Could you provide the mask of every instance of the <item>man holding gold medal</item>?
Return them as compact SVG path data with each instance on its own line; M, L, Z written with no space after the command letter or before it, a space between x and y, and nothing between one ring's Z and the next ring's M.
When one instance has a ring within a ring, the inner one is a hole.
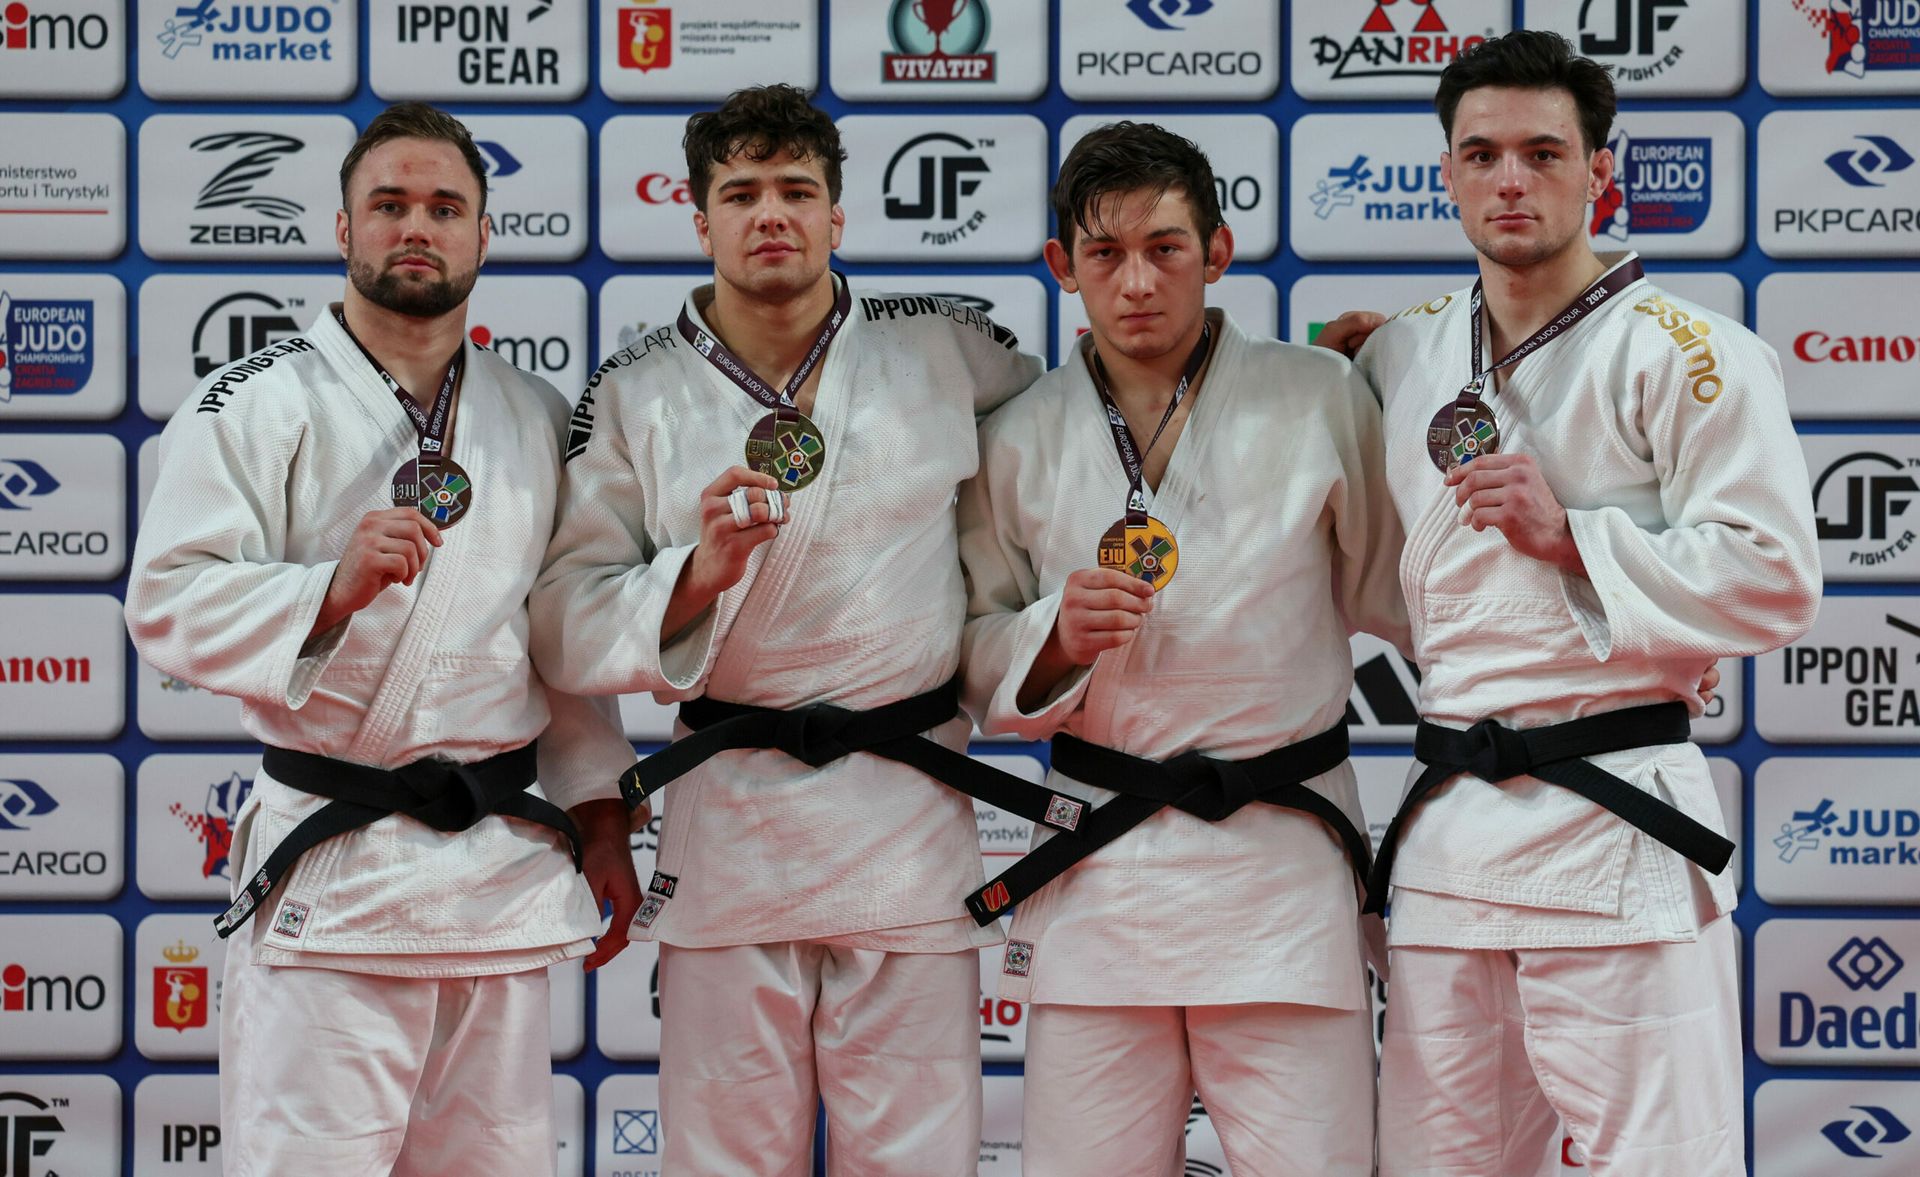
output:
M955 677L965 607L952 500L976 466L975 419L1036 379L1042 366L989 318L941 299L901 299L853 289L828 267L845 219L838 202L843 154L834 123L791 86L748 89L689 121L685 143L702 249L714 259L714 280L692 292L677 320L608 358L576 408L558 527L534 601L536 661L555 681L590 695L645 691L680 706L681 738L621 779L632 803L673 781L658 858L632 933L661 941L663 1168L679 1177L808 1174L816 1106L827 1105L830 1171L945 1177L976 1172L980 1135L978 948L1001 937L959 911L955 891L982 877L970 793L1066 829L1078 807L967 759Z
M1052 195L1058 233L1045 258L1064 291L1082 296L1091 329L1064 363L982 425L980 474L962 490L961 549L970 587L964 655L967 706L987 731L1053 740L1051 786L1095 803L1077 838L1038 829L1029 855L966 901L982 922L1018 903L1003 961L1000 996L1029 1002L1023 1154L1026 1171L1056 1177L1178 1172L1193 1092L1205 1099L1233 1170L1275 1177L1369 1177L1373 1160L1374 1061L1363 959L1362 882L1369 858L1344 723L1352 676L1349 635L1356 627L1408 644L1395 569L1402 539L1385 485L1378 404L1349 363L1332 353L1251 336L1204 297L1233 259L1210 165L1195 145L1156 126L1122 123L1092 131L1066 157Z

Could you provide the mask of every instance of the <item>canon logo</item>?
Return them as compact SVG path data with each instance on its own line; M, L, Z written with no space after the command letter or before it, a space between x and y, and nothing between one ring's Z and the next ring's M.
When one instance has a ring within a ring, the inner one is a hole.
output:
M0 683L86 683L91 681L91 658L21 657L0 657Z
M1794 356L1805 362L1868 363L1912 363L1920 354L1920 337L1896 336L1833 336L1821 331L1806 331L1796 337L1793 346Z
M665 174L656 172L643 175L636 184L636 194L643 203L658 205L670 203L683 205L692 203L689 180L683 178L677 180Z

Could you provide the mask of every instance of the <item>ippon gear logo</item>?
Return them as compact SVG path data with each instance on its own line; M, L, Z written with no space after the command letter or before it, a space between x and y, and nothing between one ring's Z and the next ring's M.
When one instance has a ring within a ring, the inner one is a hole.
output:
M1126 7L1149 28L1165 31L1178 31L1190 26L1173 22L1202 15L1214 8L1214 0L1127 0Z
M1461 35L1453 32L1439 11L1437 0L1412 0L1421 13L1408 30L1397 28L1388 8L1395 0L1376 0L1370 14L1345 46L1330 36L1313 38L1314 64L1335 66L1329 79L1438 76L1455 57L1487 40L1484 34Z
M0 831L18 831L28 828L26 821L51 813L59 807L57 800L34 780L17 779L0 779Z
M895 51L881 54L881 79L886 83L941 82L993 82L996 75L996 54L984 51L992 20L985 0L893 0L886 27Z
M1866 145L1837 151L1827 156L1825 162L1829 169L1851 187L1886 187L1879 177L1904 172L1914 164L1914 157L1891 137L1883 135L1858 135L1857 139Z
M1868 1105L1854 1105L1851 1109L1859 1115L1835 1120L1821 1128L1821 1134L1846 1156L1857 1158L1881 1158L1885 1153L1869 1151L1874 1148L1882 1149L1906 1141L1912 1134L1911 1130L1887 1108Z
M883 175L884 213L891 220L943 221L950 227L923 231L922 244L948 245L967 237L983 224L988 217L984 208L969 208L967 198L976 195L991 167L978 152L996 147L993 139L970 140L948 132L932 132L912 138L893 154Z
M1858 936L1850 938L1828 961L1828 967L1850 990L1856 992L1864 988L1879 992L1904 968L1904 960L1879 936L1864 941Z
M61 1119L51 1113L54 1108L68 1106L64 1097L48 1101L23 1092L0 1092L0 1177L33 1177L34 1162L48 1154L64 1129Z
M1829 465L1812 484L1818 538L1822 540L1860 542L1865 545L1849 552L1848 563L1869 566L1886 562L1908 548L1915 540L1914 532L1902 525L1895 536L1891 521L1905 514L1920 491L1920 484L1906 471L1920 464L1920 459L1900 460L1881 452L1864 451L1845 455Z
M30 460L0 458L0 510L28 510L33 506L30 500L47 496L58 490L61 483L41 465Z

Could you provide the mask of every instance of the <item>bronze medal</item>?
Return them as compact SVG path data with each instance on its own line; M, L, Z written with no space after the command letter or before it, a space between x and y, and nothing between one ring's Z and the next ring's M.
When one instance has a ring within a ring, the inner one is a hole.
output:
M1178 565L1178 546L1170 530L1158 519L1147 515L1144 525L1130 525L1125 517L1113 524L1099 540L1096 567L1112 569L1149 583L1156 593L1164 589L1173 577Z
M815 479L824 465L825 451L823 435L810 419L796 410L782 410L764 415L752 428L745 443L745 463L749 468L776 477L784 490L793 491L805 487Z
M443 530L466 517L473 502L473 481L458 464L446 459L428 467L423 475L417 460L409 460L394 474L391 490L394 505L402 507L414 507Z
M1427 450L1434 465L1444 474L1476 457L1497 452L1499 441L1498 425L1489 407L1483 402L1475 400L1468 404L1457 401L1444 405L1432 420L1427 432Z

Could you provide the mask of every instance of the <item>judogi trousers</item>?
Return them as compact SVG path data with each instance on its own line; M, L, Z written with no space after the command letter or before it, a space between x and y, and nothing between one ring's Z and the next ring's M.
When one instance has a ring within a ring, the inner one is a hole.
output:
M1583 1151L1591 1177L1740 1177L1744 1169L1743 1089L1736 932L1729 915L1707 924L1695 942L1566 949L1474 950L1395 946L1381 1064L1380 1177L1536 1177L1553 1148L1559 1119Z
M800 941L703 949L660 945L662 1171L675 1177L809 1177L817 1104L826 1103L829 1177L973 1177L977 1170L981 1122L979 950L944 953L885 952Z
M454 1173L488 1177L529 1177L552 1173L555 1162L551 1083L548 975L545 969L491 976L422 979L253 963L249 927L230 939L221 1002L221 1118L226 1177L443 1177Z
M1268 1003L1181 1007L1114 1007L1030 1004L1023 1097L1023 1170L1033 1177L1182 1177L1187 1121L1196 1089L1209 1112L1234 1177L1371 1177L1374 1161L1375 1068L1370 1011Z

